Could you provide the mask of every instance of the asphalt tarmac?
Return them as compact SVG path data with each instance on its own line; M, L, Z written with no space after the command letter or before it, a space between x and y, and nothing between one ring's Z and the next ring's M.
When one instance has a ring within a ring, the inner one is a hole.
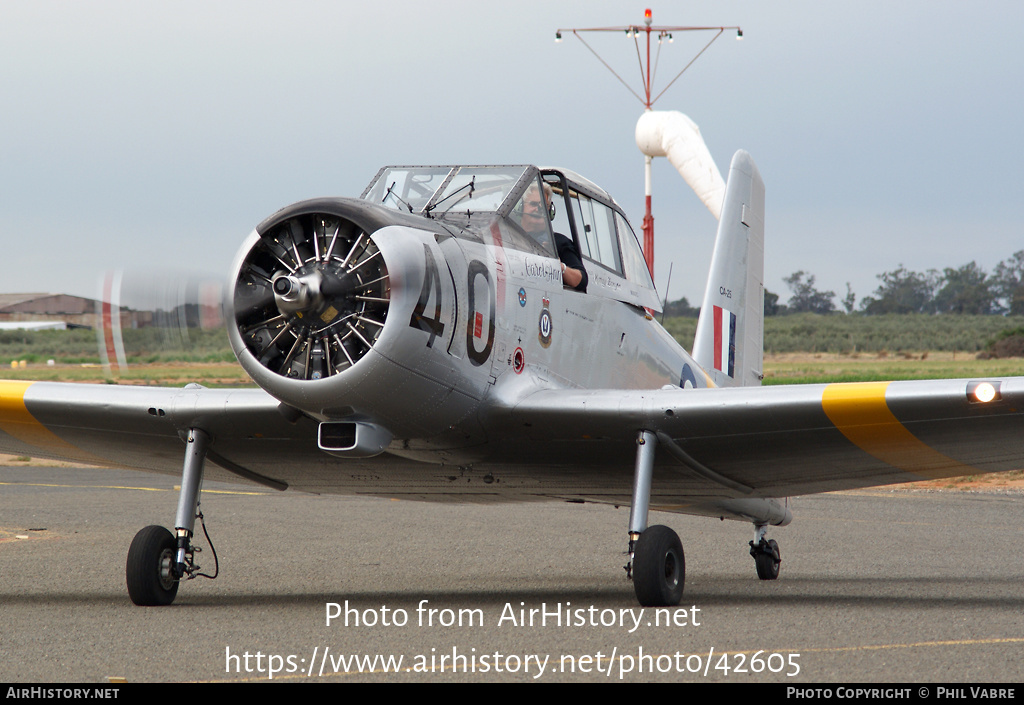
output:
M313 496L207 483L201 507L220 559L220 577L183 583L172 607L142 608L130 604L124 584L124 560L133 535L146 524L171 525L177 503L176 478L121 471L62 468L0 468L0 682L219 681L399 682L568 681L988 683L1021 681L1024 674L1024 560L1019 546L1024 495L880 490L794 498L794 524L768 531L780 544L783 559L779 581L759 582L746 544L754 535L749 524L653 513L650 522L668 524L680 534L686 553L686 589L678 610L640 610L623 570L628 508L556 503L485 506L422 504L374 498ZM205 572L215 566L208 548L198 558Z

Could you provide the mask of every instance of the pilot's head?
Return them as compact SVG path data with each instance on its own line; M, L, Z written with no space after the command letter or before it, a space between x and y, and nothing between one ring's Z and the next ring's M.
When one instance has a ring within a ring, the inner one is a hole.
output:
M521 226L529 234L539 234L548 232L549 206L551 199L551 188L547 183L543 183L543 196L535 181L527 189L523 197L523 209L521 221Z

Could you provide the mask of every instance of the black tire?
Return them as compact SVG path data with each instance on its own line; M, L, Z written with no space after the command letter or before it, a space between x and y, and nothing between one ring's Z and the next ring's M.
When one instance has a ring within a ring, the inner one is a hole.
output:
M683 593L685 577L685 560L682 544L676 532L665 526L656 525L648 528L641 535L634 548L632 576L636 597L642 606L674 606L679 604Z
M126 564L126 581L129 595L133 603L140 606L156 606L169 605L174 601L178 588L178 582L170 574L170 567L175 559L176 542L172 533L162 526L150 525L139 531L134 538L129 549Z
M755 557L755 564L758 577L762 580L774 580L778 578L781 560L781 556L777 542L769 539L768 544L769 551L759 551Z

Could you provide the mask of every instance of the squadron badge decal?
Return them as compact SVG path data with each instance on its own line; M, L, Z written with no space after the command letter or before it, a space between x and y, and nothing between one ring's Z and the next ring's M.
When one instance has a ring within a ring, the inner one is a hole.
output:
M550 301L545 296L542 300L542 309L539 320L539 340L542 346L546 348L550 346L553 326L551 315L549 309Z

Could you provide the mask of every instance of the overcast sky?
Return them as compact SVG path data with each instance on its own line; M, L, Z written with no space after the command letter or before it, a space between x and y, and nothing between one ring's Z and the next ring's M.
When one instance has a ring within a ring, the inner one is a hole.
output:
M919 271L976 262L989 271L1024 245L1020 214L1024 191L1022 113L1024 4L1017 0L826 3L819 0L745 0L644 3L579 1L177 2L69 2L6 0L0 6L0 225L5 267L0 292L58 292L92 296L103 269L164 267L225 275L241 239L264 217L295 200L324 195L358 196L380 166L391 163L530 163L569 167L608 189L623 206L639 232L643 214L643 160L633 136L643 106L572 35L555 44L556 28L641 24L645 5L653 8L655 25L741 25L744 41L724 34L654 106L684 112L698 124L724 176L734 150L749 150L766 181L766 287L789 299L783 277L803 269L842 299L848 281L859 299L878 287L876 275L900 265ZM669 297L700 303L716 223L665 160L655 160L656 283L663 294L670 262L674 266ZM637 51L623 33L587 40L639 92ZM659 57L656 93L688 62L711 35L677 34Z

